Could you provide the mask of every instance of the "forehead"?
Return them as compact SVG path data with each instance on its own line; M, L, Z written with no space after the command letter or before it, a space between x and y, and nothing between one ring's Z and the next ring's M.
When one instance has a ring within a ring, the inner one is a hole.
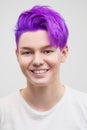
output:
M39 47L39 48L47 46L50 46L50 40L49 42L48 32L44 30L37 30L39 31L36 31L32 32L34 31L30 32L26 32L22 34L19 40L19 48L26 47L35 48Z

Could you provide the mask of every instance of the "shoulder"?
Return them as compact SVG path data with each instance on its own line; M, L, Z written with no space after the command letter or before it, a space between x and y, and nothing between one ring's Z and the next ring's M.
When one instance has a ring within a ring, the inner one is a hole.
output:
M0 98L0 107L6 104L7 105L11 102L12 102L15 97L16 93L15 91L14 93L12 93L6 96Z
M19 91L21 90L16 90L18 91L15 91L12 93L6 96L0 98L0 109L4 107L4 108L9 107L10 107L16 103L18 99L19 95Z
M77 121L75 122L79 122L79 124L85 124L83 125L87 127L87 93L80 91L79 90L68 87L67 88L68 93L67 96L68 94L67 98L68 102L67 100L67 105L69 109L68 110L72 113L72 117Z
M6 114L4 113L8 113L9 110L13 107L14 107L15 103L17 99L16 100L17 96L16 97L17 93L18 92L13 92L15 93L10 94L7 96L1 97L0 100L0 118L4 115Z
M71 101L73 104L74 105L81 108L86 110L87 112L87 93L71 88L68 88L69 94Z
M79 100L82 101L87 102L87 93L85 92L80 91L72 88L69 88L69 90L72 97L73 95L73 98L77 99L79 102Z

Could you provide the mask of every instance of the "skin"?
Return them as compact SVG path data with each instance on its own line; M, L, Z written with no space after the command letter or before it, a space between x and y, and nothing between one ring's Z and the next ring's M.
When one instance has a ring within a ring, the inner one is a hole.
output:
M61 63L65 62L68 52L68 48L67 44L61 51L59 48L55 48L50 46L50 42L49 40L47 31L39 30L38 31L32 32L26 32L21 35L19 41L18 48L16 51L16 55L21 69L26 78L27 84L27 86L23 89L21 90L21 94L27 103L33 108L39 111L46 111L53 107L62 97L64 95L65 89L65 88L60 81L60 69Z

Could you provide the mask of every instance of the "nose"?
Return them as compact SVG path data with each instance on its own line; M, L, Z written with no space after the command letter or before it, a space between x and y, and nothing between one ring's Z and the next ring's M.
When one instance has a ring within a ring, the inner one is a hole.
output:
M33 60L33 66L38 67L43 65L44 61L42 57L41 52L40 54L39 52L35 54Z

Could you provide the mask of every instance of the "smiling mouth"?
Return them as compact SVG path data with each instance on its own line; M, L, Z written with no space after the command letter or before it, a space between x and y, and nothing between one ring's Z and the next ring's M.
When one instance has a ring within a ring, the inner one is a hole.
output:
M41 70L31 70L31 72L33 72L35 74L42 74L46 73L49 69L45 69Z

